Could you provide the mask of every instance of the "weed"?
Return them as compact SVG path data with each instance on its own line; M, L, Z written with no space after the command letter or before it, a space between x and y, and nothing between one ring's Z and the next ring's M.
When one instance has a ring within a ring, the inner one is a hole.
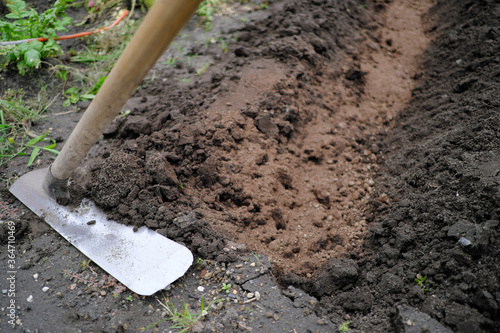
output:
M125 298L127 300L131 302L133 301L133 297L134 296L130 295L129 296Z
M349 329L350 321L347 321L345 322L340 325L339 324L338 331L343 333L345 332L349 332Z
M209 62L203 65L197 70L196 75L200 76L201 75L207 71L209 67L213 64L213 62Z
M115 63L132 37L134 30L138 27L138 22L131 20L121 22L111 30L109 30L104 34L99 34L91 35L85 38L87 45L87 49L72 56L70 61L78 63L85 64L84 68L79 70L72 68L71 73L73 78L80 83L81 90L78 94L84 98L91 99L89 95L95 95L106 78L107 74ZM74 97L73 101L77 100Z
M181 311L177 310L174 305L170 302L165 297L164 302L158 301L162 307L166 310L168 318L157 322L150 325L143 330L156 326L160 322L168 320L175 324L169 328L174 329L181 329L180 333L187 332L195 328L200 319L207 315L209 310L217 300L217 299L212 300L206 307L205 304L205 298L203 297L201 301L201 304L199 313L192 313L189 311L187 303L184 302L183 310Z
M253 253L253 255L256 259L258 264L260 265L261 264L260 259L257 254Z
M174 67L178 60L177 57L172 57L168 59L163 63L168 67Z
M28 163L28 167L32 164L42 150L47 151L56 155L60 152L54 149L56 145L55 140L51 139L52 143L46 146L39 146L38 143L46 140L45 137L47 133L38 136L26 142L16 143L15 139L19 134L16 129L15 125L10 124L6 121L3 110L0 110L0 166L6 163L15 157L28 155L25 151L29 149L32 149ZM8 102L0 99L0 106L4 105L11 106Z
M114 277L104 274L99 278L98 274L89 266L91 273L74 273L70 270L64 270L64 276L77 283L82 283L96 290L100 289L104 289L113 288L113 295L116 299L119 295L127 289L120 283L116 281Z
M50 72L51 71L55 73L55 77L57 77L61 79L61 81L66 82L68 79L68 75L70 71L70 69L68 66L62 65L55 65L50 68Z
M259 7L262 10L268 9L269 5L269 1L264 1L266 2L261 3Z
M222 287L221 289L227 293L230 293L231 285L232 284L228 284L224 283L223 282Z
M44 88L42 88L37 97L29 100L24 100L25 92L21 89L17 90L7 89L0 98L0 166L6 163L17 156L28 155L29 150L31 150L29 164L30 166L41 151L46 151L57 155L58 151L54 149L55 147L55 141L47 138L48 131L42 134L37 134L31 131L31 124L42 118L42 114L46 111L52 102L47 102ZM39 146L44 142L50 142L50 144L43 146Z
M120 119L123 119L127 117L131 112L131 111L129 108L128 110L122 111L121 110L118 116Z
M435 286L431 284L427 281L427 277L420 274L417 274L416 278L414 280L417 284L417 285L421 287L423 293L430 292L428 291L433 291L435 288Z
M80 263L80 267L82 268L82 272L83 271L87 269L91 269L92 271L92 269L90 265L91 262L93 262L89 259L87 260L82 260Z
M66 98L62 106L70 106L71 104L75 104L80 101L88 101L94 99L97 93L104 82L107 76L103 76L98 79L94 86L85 92L80 95L80 88L72 87L68 89L63 93Z
M206 41L205 45L220 43L222 51L227 54L229 50L229 42L222 37L218 37L216 38L212 38Z
M200 5L197 11L197 14L200 18L201 22L205 28L206 31L210 31L212 29L213 25L214 14L219 11L222 5L229 0L204 0Z
M4 16L12 21L0 20L0 25L1 41L5 42L41 38L48 38L49 40L45 43L35 40L28 42L3 46L0 52L0 62L4 68L11 63L15 63L18 71L22 76L27 72L39 67L42 59L54 56L62 52L61 47L55 43L56 31L68 31L65 27L71 23L72 19L64 14L67 2L71 2L73 0L57 0L52 8L50 8L40 15L33 9L28 9L25 2L21 0L12 0L7 5L12 12Z

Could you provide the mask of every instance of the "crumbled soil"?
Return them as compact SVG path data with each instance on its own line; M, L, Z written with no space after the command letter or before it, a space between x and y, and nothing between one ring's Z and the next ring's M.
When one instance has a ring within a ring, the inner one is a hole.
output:
M71 190L75 202L88 196L113 219L137 229L144 225L189 248L199 260L171 289L155 296L168 297L179 307L184 299L195 309L204 297L218 297L222 300L194 330L222 332L332 332L347 321L352 332L498 332L500 295L499 184L498 100L500 6L493 1L369 1L363 4L347 0L273 1L267 10L248 13L242 4L234 5L234 21L214 22L214 32L208 36L191 21L176 42L179 47L166 53L123 108L131 113L114 121L72 177ZM4 190L1 194L0 217L15 220L18 245L18 329L33 332L70 331L76 327L82 332L111 332L134 331L160 320L164 314L154 297L140 297L127 290L114 299L112 290L86 283L76 284L75 274L105 275L98 267L79 264L85 258ZM80 113L65 114L59 132L63 141ZM229 43L227 53L212 39L218 33L239 39ZM22 162L13 162L2 171L7 178L19 173ZM195 60L167 67L164 60L189 55ZM163 321L150 330L168 331L169 324ZM204 73L196 71L209 62L214 62ZM39 166L50 164L50 158L41 158ZM54 126L54 119L37 126ZM10 329L3 317L0 327ZM8 261L5 253L1 254L2 265ZM237 15L251 17L245 23ZM189 220L188 224L175 223L180 219ZM0 241L6 241L5 227ZM232 286L222 290L222 283Z

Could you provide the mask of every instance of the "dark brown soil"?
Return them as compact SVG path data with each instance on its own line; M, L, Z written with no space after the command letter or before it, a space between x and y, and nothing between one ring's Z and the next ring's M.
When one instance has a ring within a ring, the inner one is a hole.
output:
M500 5L494 1L392 1L298 0L273 2L268 10L257 13L250 22L230 25L221 33L238 38L226 54L213 44L196 41L190 45L189 54L215 60L207 72L197 75L185 65L167 67L159 62L124 108L132 113L115 120L71 179L76 200L86 195L107 212L110 218L137 228L144 225L189 247L195 256L205 260L205 267L193 267L169 296L199 299L193 292L207 272L235 266L244 275L248 262L261 268L243 280L229 274L236 292L252 292L259 283L270 295L251 316L244 309L227 306L206 317L204 331L241 332L251 328L256 332L332 332L348 320L351 332L499 332L500 274L499 124L500 32L498 28ZM94 307L90 314L72 292L63 303L64 313L81 332L135 330L149 321L136 319L137 313L156 306L153 297L142 299L140 305L120 310L115 326L104 324L103 313L107 315L119 301L105 299L101 308L90 295L86 301ZM29 213L22 217L8 207L20 207L12 197L2 191L1 218L18 219L27 258L32 258L29 236L50 232ZM35 248L49 258L68 246L59 238L46 250L42 239L35 241ZM22 300L28 330L57 331L55 324L43 320L44 326L36 326ZM49 281L62 281L61 270L77 256L69 252ZM20 269L29 272L43 266L37 259ZM17 170L12 164L3 173L10 176ZM188 227L175 222L180 217L189 220Z

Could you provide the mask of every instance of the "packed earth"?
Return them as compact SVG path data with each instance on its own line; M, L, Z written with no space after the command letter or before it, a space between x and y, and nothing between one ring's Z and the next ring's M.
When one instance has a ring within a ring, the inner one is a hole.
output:
M169 304L199 316L188 328L194 332L451 332L469 333L500 332L500 5L499 1L431 0L279 0L267 2L235 1L214 17L212 29L204 29L194 17L152 69L70 179L71 205L88 197L112 219L136 229L145 226L189 248L196 260L186 274L166 289L146 298L129 291L87 258L7 191L14 180L28 171L50 165L54 157L44 152L30 168L21 156L1 166L0 210L1 332L177 332L185 328L172 319ZM71 112L53 90L54 103L32 130L42 132L50 127L60 149L90 102L81 102ZM22 76L10 68L1 72L0 89L20 88L35 93L46 68L39 73ZM16 269L9 268L8 236L14 224ZM64 49L84 50L86 40L60 41ZM82 19L84 7L68 9L67 14ZM47 2L31 1L33 8L48 8ZM163 253L150 253L160 259Z

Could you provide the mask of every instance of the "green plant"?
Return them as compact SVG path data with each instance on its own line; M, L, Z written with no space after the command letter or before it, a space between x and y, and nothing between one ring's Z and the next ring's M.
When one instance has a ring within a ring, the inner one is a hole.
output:
M42 134L36 134L31 131L31 123L41 118L41 114L50 106L45 104L40 93L38 100L30 103L23 100L24 92L21 90L16 91L12 90L7 90L0 101L0 166L18 156L30 155L28 166L33 163L41 151L46 151L57 155L59 152L55 150L56 142L52 139L47 138L48 131ZM49 141L50 145L40 146L41 143ZM31 137L29 141L25 141L27 137ZM32 150L30 154L26 152Z
M257 254L253 253L252 253L255 258L256 258L257 262L257 264L261 265L259 264L261 264L260 259Z
M55 77L57 77L61 79L61 81L66 82L68 79L68 75L70 71L70 68L67 66L58 64L60 65L51 66L50 71L51 71L55 73Z
M71 87L64 92L64 95L66 99L63 104L63 106L70 106L71 104L75 104L79 101L81 100L84 101L83 97L82 100L79 93L81 89L76 87Z
M214 14L219 10L223 3L229 0L204 0L200 5L197 11L197 15L201 18L201 22L204 26L206 31L210 31L212 29L213 25Z
M200 76L201 75L207 71L209 67L213 64L213 62L209 62L203 65L197 70L196 75Z
M222 287L221 289L227 293L229 293L230 292L231 284L228 284L224 283L223 282Z
M129 296L125 298L127 300L131 302L133 301L133 297L134 296L130 295Z
M341 332L349 332L349 329L350 321L345 321L347 322L343 322L340 326L339 324L338 331Z
M230 44L226 41L222 39L220 39L221 43L221 47L223 52L226 54L228 53L229 49L228 45Z
M0 19L0 25L1 41L5 42L29 39L48 38L48 42L42 42L35 40L23 43L3 46L0 50L0 62L4 68L11 63L15 63L17 67L18 72L22 75L40 66L42 59L54 56L62 52L61 47L53 41L57 36L55 31L67 31L66 26L72 23L72 19L64 14L67 2L71 2L73 0L57 0L52 8L47 9L44 13L39 14L32 8L28 9L25 2L21 0L14 0L7 4L11 12L4 16L11 21Z
M80 88L72 87L68 89L63 93L66 98L62 106L70 106L71 104L75 104L79 101L86 101L94 99L98 91L104 82L107 76L104 76L99 78L94 86L85 92L81 94L79 93L81 89Z
M118 116L120 119L123 119L127 117L131 112L131 111L129 108L128 110L122 111L121 110Z
M167 67L174 67L177 62L177 57L171 57L167 59L164 63Z
M70 58L72 62L83 64L85 66L74 66L67 77L73 79L72 84L80 89L77 94L88 100L89 95L95 95L106 78L108 73L116 62L130 40L139 23L133 20L124 20L112 29L106 31L106 33L102 33L91 35L85 38L87 46L85 50L77 54L75 52ZM75 96L73 96L73 101L77 101ZM103 24L108 25L109 21Z
M261 3L259 7L262 10L268 9L269 5L269 1L264 1L266 2Z
M197 313L192 313L189 311L187 303L184 302L183 310L181 311L177 310L174 305L170 302L165 297L164 302L158 301L162 307L166 310L168 318L157 322L150 325L143 329L148 329L154 326L163 321L169 320L175 324L169 328L174 329L180 329L179 333L187 332L191 330L196 327L198 321L208 314L208 311L217 300L217 299L212 300L206 307L205 304L205 298L203 297L201 301L200 311Z
M103 34L95 34L91 35L86 38L87 45L87 49L84 51L71 57L71 61L79 63L85 63L89 64L94 63L98 63L100 68L104 66L103 71L107 72L116 62L130 40L139 23L134 20L124 20L115 27L107 31ZM109 22L105 22L106 26Z
M93 262L89 259L87 260L82 260L80 263L80 267L82 268L82 272L83 271L87 269L92 269L90 265L91 262Z
M427 281L427 277L420 274L417 274L416 278L414 280L417 284L417 285L421 287L423 293L430 292L428 291L433 291L435 288L435 286L431 284Z

